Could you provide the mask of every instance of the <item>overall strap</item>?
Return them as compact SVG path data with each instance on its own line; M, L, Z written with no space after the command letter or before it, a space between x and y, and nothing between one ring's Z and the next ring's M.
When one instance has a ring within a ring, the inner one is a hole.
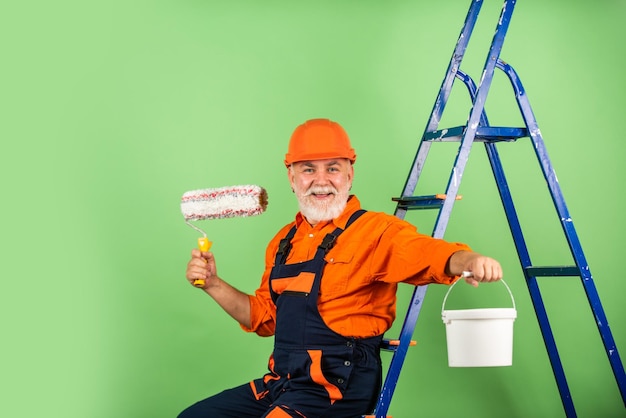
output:
M360 209L352 214L347 223L344 229L336 228L333 232L326 235L322 241L317 251L322 250L325 254L333 247L338 236L362 215L366 212L366 210Z
M324 254L328 252L334 245L335 241L340 234L362 215L367 211L362 209L361 209L354 212L349 219L344 229L336 228L333 232L326 235L318 248L319 249L323 250ZM278 249L275 258L275 265L284 264L288 256L292 246L291 241L297 229L296 225L293 225L286 236L280 240Z
M281 264L285 263L292 246L291 244L291 240L295 234L297 228L295 224L294 224L288 233L284 238L280 240L278 249L275 258L275 265Z

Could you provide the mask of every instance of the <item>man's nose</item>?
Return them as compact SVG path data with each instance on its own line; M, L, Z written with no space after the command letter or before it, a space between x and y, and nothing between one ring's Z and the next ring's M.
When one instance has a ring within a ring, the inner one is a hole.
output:
M316 174L314 178L314 184L319 185L326 185L330 183L329 180L329 176L327 172L322 170L316 172Z

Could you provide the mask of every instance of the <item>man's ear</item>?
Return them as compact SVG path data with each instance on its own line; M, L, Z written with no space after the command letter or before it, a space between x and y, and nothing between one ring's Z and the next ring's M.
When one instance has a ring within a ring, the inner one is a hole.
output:
M294 173L293 164L287 167L287 172L288 178L292 191L294 191L294 184L295 178Z

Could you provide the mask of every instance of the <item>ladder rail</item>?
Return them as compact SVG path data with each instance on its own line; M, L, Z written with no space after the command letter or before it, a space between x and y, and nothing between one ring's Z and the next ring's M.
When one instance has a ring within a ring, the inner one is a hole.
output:
M576 265L580 273L580 278L593 314L606 352L623 401L626 407L626 374L605 313L602 305L586 259L582 250L582 246L575 229L554 169L549 158L542 136L523 86L513 67L503 62L499 65L509 78L514 89L517 102L525 121L546 181L556 210L559 215L560 221Z
M496 62L501 50L516 0L505 0L487 59L485 63L481 84L473 101L473 106L468 125L474 127L466 131L454 164L454 168L446 188L446 197L436 219L432 237L442 238L445 232L451 211L456 198L478 123L484 109L484 105L494 72ZM394 353L389 370L384 383L375 412L375 417L385 417L406 355L406 350L413 333L427 286L421 286L415 289L401 332L400 345ZM458 72L482 5L482 0L475 0L471 4L465 21L429 119L425 132L436 130ZM413 195L430 148L431 143L421 140L420 144L401 196ZM403 220L407 210L398 205L395 212L396 216Z
M471 5L466 16L462 29L456 44L443 81L441 85L428 121L425 130L426 132L436 130L438 126L445 107L447 103L455 78L457 72L460 66L466 50L471 35L473 31L484 0L474 0ZM420 144L402 192L401 196L408 196L413 194L431 145L430 142L420 141ZM405 209L398 206L394 214L402 220L406 213Z
M424 285L415 287L399 337L400 342L394 353L383 385L379 397L374 413L375 418L386 418L402 367L407 354L410 343L417 320L421 311L422 305L428 286Z
M401 369L405 360L409 345L421 308L423 299L427 290L427 285L415 287L400 334L400 343L393 354L390 365L381 390L374 414L376 418L385 418L389 408ZM431 131L436 129L448 99L455 79L482 6L483 0L475 0L471 4L451 58L426 127L425 131ZM413 195L425 161L432 143L421 140L401 195L406 196ZM404 219L407 209L398 204L394 213L397 218Z
M550 325L546 310L536 277L528 274L525 267L532 266L528 250L514 206L502 166L495 144L486 142L485 146L492 169L497 182L499 191L509 226L514 238L515 245L532 301L544 342L555 378L562 402L567 417L575 417L576 413L571 395L552 329Z
M492 81L497 62L499 58L515 5L517 0L504 0L502 10L484 66L480 82L472 101L472 108L463 137L446 190L446 198L436 220L433 236L437 238L443 238L447 225L459 188L476 132L482 118L485 104Z
M528 277L526 268L532 266L530 254L527 247L517 213L500 158L495 143L485 142L485 147L510 229L512 234L517 253L524 273L531 298L538 320L544 343L548 351L548 355L567 417L575 417L576 413L571 395L557 347L540 291L536 277ZM466 86L469 94L473 101L477 91L476 86L472 78L464 73L460 72L459 77ZM483 110L480 121L481 126L489 126L489 122L485 111ZM497 68L503 69L499 59Z

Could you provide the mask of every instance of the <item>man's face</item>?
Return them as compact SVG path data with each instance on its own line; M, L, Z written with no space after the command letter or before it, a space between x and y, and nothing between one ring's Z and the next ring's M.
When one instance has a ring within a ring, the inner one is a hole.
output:
M353 178L353 167L348 159L327 159L323 160L306 161L294 163L288 170L289 180L298 200L300 211L313 226L321 221L325 221L333 219L342 213L346 205Z

